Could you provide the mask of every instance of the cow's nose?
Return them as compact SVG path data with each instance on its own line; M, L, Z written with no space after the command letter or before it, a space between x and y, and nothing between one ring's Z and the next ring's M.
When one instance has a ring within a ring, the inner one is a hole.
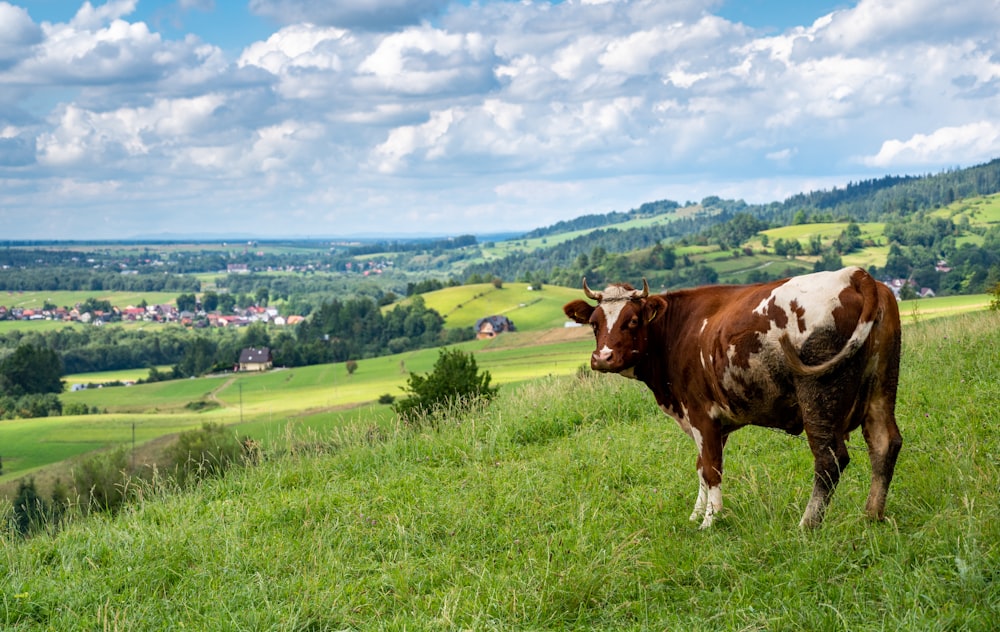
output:
M606 346L594 352L594 357L599 360L603 362L608 362L611 358L613 353L611 349Z

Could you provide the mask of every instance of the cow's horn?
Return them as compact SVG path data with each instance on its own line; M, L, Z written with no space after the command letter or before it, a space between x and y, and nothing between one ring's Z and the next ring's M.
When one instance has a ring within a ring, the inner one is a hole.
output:
M602 298L601 293L596 293L591 291L587 285L586 279L584 276L583 281L583 289L586 296L591 299L600 302Z
M639 298L644 298L648 297L649 293L649 287L646 278L643 278L643 287L642 292Z

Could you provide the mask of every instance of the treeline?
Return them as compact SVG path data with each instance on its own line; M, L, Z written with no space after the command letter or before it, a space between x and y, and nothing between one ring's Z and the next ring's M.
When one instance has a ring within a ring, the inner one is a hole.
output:
M591 256L597 248L606 253L623 253L650 248L658 244L694 234L709 227L729 220L741 209L746 207L745 203L706 198L702 211L683 218L674 218L668 223L639 228L623 229L613 227L594 230L586 234L553 246L527 253L518 251L497 260L467 266L464 270L465 277L487 278L494 276L511 280L529 280L541 278L543 282L561 285L567 284L567 279L573 279L568 285L574 286L580 283L580 273L590 269L589 278L613 278L612 274L598 268L581 266L579 260L582 255Z
M539 228L527 233L522 237L527 239L544 237L550 235L609 226L642 217L650 217L673 212L681 206L676 202L669 200L661 200L643 204L639 207L626 212L613 211L605 214L590 214L581 216L574 219L561 221L546 227Z
M330 362L369 357L446 344L473 338L472 329L444 330L444 318L436 311L427 307L422 296L415 296L409 303L397 305L383 314L376 302L363 297L327 302L313 312L309 319L299 325L296 332L301 352L308 353L308 364ZM280 357L285 360L285 353L281 352Z
M173 274L165 274L161 271L155 274L126 274L105 270L95 270L61 267L38 267L25 269L0 269L0 290L7 291L116 291L139 292L200 292L201 285L196 277Z
M469 234L453 237L449 237L429 239L385 240L355 245L346 248L346 253L350 256L357 256L381 253L435 252L434 251L459 249L477 244L477 239L474 235Z
M752 207L753 214L777 225L795 224L796 213L822 214L832 220L847 218L865 222L884 221L891 217L903 218L922 210L928 210L951 204L957 200L1000 192L1000 158L987 163L969 168L952 170L922 177L909 177L889 176L879 179L850 183L846 187L795 195L782 202Z

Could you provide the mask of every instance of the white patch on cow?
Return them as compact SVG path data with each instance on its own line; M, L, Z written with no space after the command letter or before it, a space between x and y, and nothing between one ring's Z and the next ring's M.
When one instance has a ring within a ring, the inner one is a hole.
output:
M712 403L706 411L711 419L730 418L731 412L729 408L718 403Z
M702 436L700 432L696 427L690 426L690 435L696 444L699 455L702 453L703 440Z
M852 267L836 271L828 271L793 277L773 290L768 297L764 298L752 313L768 316L768 305L773 299L776 307L783 310L789 319L786 329L792 342L797 346L818 329L834 327L833 311L841 305L839 295L846 288L851 286L851 277L859 268ZM800 316L792 307L793 301L801 315L804 331L800 330L799 322Z
M694 508L689 518L690 521L694 522L705 515L708 499L707 486L702 475L702 468L698 469L699 488Z
M717 514L721 513L722 507L722 495L720 486L710 486L707 490L707 501L704 513L704 519L699 528L704 529L711 527Z
M699 332L699 334L703 333L709 322L708 318L704 318L702 326Z
M660 405L661 410L668 416L674 419L685 433L693 438L692 433L692 427L687 419L686 410L683 412L686 414L680 414L676 412L671 408L663 405Z
M610 333L613 329L617 321L626 302L630 300L636 296L635 290L628 290L620 286L608 286L602 294L602 298L599 307L604 310L607 330Z

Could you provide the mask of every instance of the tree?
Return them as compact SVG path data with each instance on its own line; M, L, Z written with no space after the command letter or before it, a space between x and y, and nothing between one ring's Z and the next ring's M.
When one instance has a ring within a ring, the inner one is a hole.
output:
M458 406L471 404L475 401L489 401L496 395L497 387L490 387L491 376L488 370L480 373L473 355L457 349L450 350L446 349L440 351L432 372L426 375L411 374L403 390L409 394L405 399L400 400L393 405L395 412L405 419L412 421L420 415L428 415L449 406Z
M193 294L182 294L177 297L176 301L177 309L180 311L195 311L197 304L197 297Z
M212 312L218 309L219 303L219 296L216 292L208 291L202 295L202 307L207 312Z
M53 350L28 343L20 346L9 356L0 363L0 391L16 397L28 394L61 393L65 384L61 379L63 367L59 355Z

